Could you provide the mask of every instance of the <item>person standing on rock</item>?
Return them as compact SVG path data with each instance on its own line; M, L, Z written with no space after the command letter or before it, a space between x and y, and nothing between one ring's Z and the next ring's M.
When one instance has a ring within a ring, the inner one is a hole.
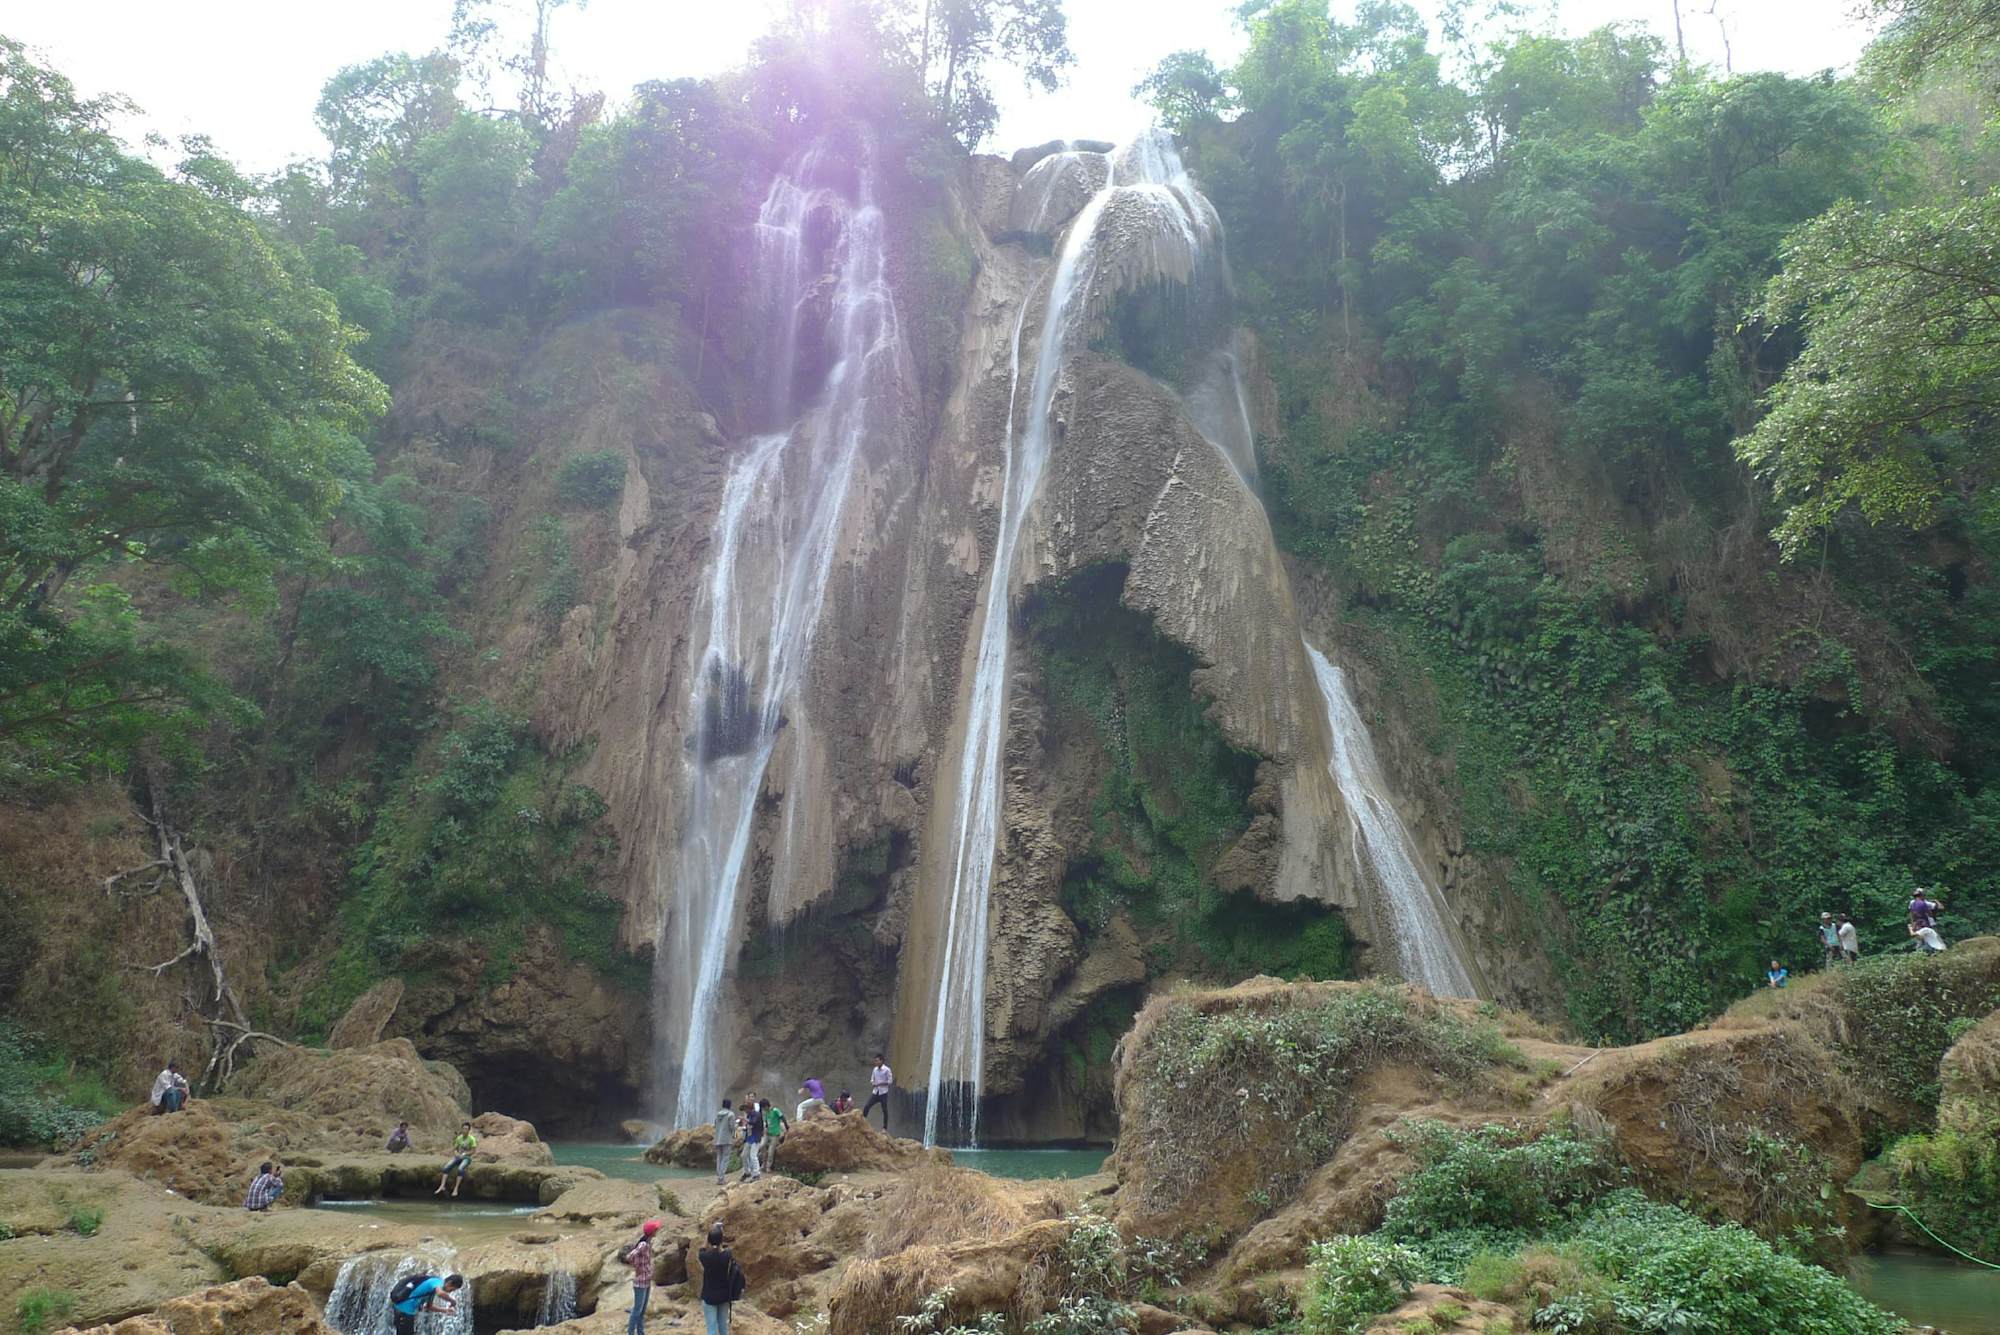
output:
M434 1194L442 1195L448 1180L456 1173L456 1182L452 1184L451 1194L454 1198L458 1195L472 1160L472 1155L477 1143L477 1137L472 1128L472 1122L463 1122L461 1131L452 1142L454 1154L444 1167Z
M1858 933L1849 915L1844 913L1840 915L1837 936L1844 960L1849 963L1858 962L1859 957L1858 942Z
M743 1167L741 1181L752 1182L759 1180L762 1175L760 1156L764 1133L764 1124L759 1100L754 1094L747 1103L743 1121Z
M643 1335L644 1318L654 1277L654 1262L652 1240L662 1227L661 1220L647 1220L642 1227L640 1238L620 1251L619 1259L632 1267L634 1295L627 1326L627 1335Z
M185 1106L189 1089L188 1081L180 1072L177 1061L170 1061L159 1074L152 1087L149 1099L155 1114L178 1112Z
M765 1143L763 1162L766 1169L774 1168L775 1155L789 1124L782 1111L774 1101L765 1101L763 1108L765 1131Z
M737 1117L731 1099L724 1098L715 1119L714 1128L714 1143L716 1158L716 1174L718 1186L726 1185L727 1170L737 1131Z
M878 1104L882 1110L882 1125L884 1132L888 1132L889 1104L889 1095L893 1082L893 1074L884 1054L877 1052L870 1079L870 1097L862 1110L864 1120Z
M415 1335L418 1315L425 1312L456 1313L456 1300L453 1296L464 1284L463 1276L451 1274L441 1279L433 1275L410 1276L416 1282L400 1281L390 1294L395 1335Z
M1931 897L1924 887L1917 887L1908 906L1909 921L1919 928L1935 928L1935 916L1943 909L1943 905Z
M1823 912L1820 916L1819 938L1823 949L1825 967L1831 967L1842 959L1837 925L1831 913Z
M702 1271L701 1297L708 1335L729 1335L732 1304L742 1297L747 1287L747 1278L725 1243L723 1226L717 1222L708 1231L708 1245L698 1253Z
M260 1165L259 1173L251 1184L244 1202L244 1209L254 1213L265 1213L285 1190L281 1167L267 1161Z

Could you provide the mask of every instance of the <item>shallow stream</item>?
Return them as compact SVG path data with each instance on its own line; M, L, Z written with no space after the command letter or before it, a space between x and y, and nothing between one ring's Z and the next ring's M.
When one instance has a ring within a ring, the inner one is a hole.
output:
M1988 1270L1925 1253L1899 1251L1867 1254L1854 1258L1848 1274L1857 1289L1871 1301L1916 1324L1935 1326L1954 1335L2000 1335L2000 1271Z

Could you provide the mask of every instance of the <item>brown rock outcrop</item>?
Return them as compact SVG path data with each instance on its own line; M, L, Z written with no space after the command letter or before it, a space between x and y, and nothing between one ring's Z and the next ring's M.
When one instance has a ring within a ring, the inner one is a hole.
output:
M380 1041L404 995L405 983L399 976L381 980L355 1000L329 1033L327 1046L332 1049L367 1047Z
M58 1335L335 1335L323 1322L310 1296L294 1282L279 1288L260 1276L206 1289L162 1304L151 1313L79 1331L75 1327Z
M233 1194L238 1157L232 1143L232 1127L218 1119L208 1101L194 1099L178 1113L156 1114L144 1105L90 1131L72 1149L67 1158L99 1167L120 1169L157 1184L191 1200L219 1204Z
M826 1269L835 1263L835 1253L812 1236L835 1201L832 1191L807 1186L789 1177L768 1175L758 1181L733 1187L717 1197L703 1214L689 1245L697 1249L713 1225L722 1223L728 1244L747 1274L762 1284L794 1279ZM698 1294L698 1273L690 1276Z
M407 1039L396 1038L360 1047L330 1051L301 1047L267 1049L230 1081L228 1093L280 1109L309 1114L333 1129L383 1140L399 1120L407 1120L420 1147L442 1148L465 1118L471 1095L457 1070L445 1062L426 1061Z
M554 1158L549 1146L542 1142L533 1123L488 1111L472 1119L473 1128L479 1139L474 1154L475 1162L538 1165L553 1165Z
M776 1170L785 1173L839 1173L906 1170L925 1163L950 1163L949 1151L924 1148L919 1142L891 1136L873 1126L856 1111L845 1114L816 1116L792 1124L784 1137L775 1158Z

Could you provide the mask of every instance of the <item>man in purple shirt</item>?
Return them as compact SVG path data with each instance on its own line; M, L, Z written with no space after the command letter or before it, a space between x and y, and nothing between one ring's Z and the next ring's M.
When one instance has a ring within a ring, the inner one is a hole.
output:
M824 1110L826 1106L823 1083L816 1077L807 1077L799 1091L804 1100L799 1104L795 1121L803 1123L811 1112Z

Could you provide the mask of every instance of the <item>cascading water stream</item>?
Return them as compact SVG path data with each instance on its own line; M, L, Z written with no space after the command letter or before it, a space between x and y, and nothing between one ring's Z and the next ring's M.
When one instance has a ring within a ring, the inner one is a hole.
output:
M536 1327L559 1325L577 1316L577 1277L572 1271L559 1269L549 1272L537 1312Z
M1169 232L1163 244L1181 244L1190 269L1212 230L1212 212L1193 192L1170 142L1162 135L1147 135L1107 163L1105 186L1090 197L1069 226L1047 294L1018 448L1015 433L1023 329L1032 296L1025 298L1013 333L999 531L987 573L965 737L959 764L950 850L951 882L934 1013L924 1143L936 1145L941 1130L976 1145L984 1049L984 1013L990 905L1002 805L1011 620L1010 583L1026 518L1038 492L1051 445L1053 403L1071 336L1085 323L1098 278L1099 221L1121 197L1135 202L1137 215Z
M884 227L863 169L853 203L819 179L827 167L818 148L803 153L769 191L757 223L759 282L777 319L773 396L778 416L789 410L799 354L799 321L813 305L821 264L814 262L816 245L839 267L824 340L832 361L816 403L786 431L753 439L725 485L704 592L707 635L690 676L691 741L684 771L686 799L670 884L660 889L669 908L662 934L655 1031L661 1044L659 1071L678 1071L673 1097L676 1126L708 1119L724 1078L716 1060L726 1016L722 1001L760 792L784 726L803 714L798 692L824 604L842 516L864 439L896 396L882 380L897 373L900 330L887 280Z
M1308 642L1305 647L1314 670L1332 738L1330 771L1346 808L1356 859L1371 871L1386 912L1397 973L1438 995L1473 998L1479 991L1448 926L1448 910L1439 891L1423 873L1413 838L1392 803L1371 738L1341 670Z
M424 1273L440 1276L449 1275L454 1254L448 1247L435 1256L404 1255L400 1257L382 1253L365 1253L342 1262L324 1308L325 1323L342 1335L377 1335L394 1327L390 1296L398 1280L408 1275ZM452 1295L458 1310L449 1314L430 1314L421 1319L420 1328L428 1335L474 1335L472 1287L468 1284Z

